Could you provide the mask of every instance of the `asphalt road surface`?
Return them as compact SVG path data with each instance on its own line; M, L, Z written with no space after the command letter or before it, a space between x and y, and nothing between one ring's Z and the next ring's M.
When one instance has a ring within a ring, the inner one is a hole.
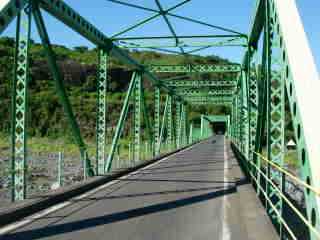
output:
M259 239L277 239L273 229L255 197L250 185L242 175L223 136L217 136L213 138L166 158L119 181L85 198L72 200L72 204L38 219L0 238L7 240L52 239L67 240L71 239L84 240L98 240L115 239L146 240L171 239L178 240L198 239L202 240Z

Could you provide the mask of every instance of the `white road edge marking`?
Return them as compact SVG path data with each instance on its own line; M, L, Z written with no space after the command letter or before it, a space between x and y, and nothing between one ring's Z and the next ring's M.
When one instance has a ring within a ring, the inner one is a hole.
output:
M117 183L124 179L126 179L131 176L137 174L142 171L150 168L164 161L173 156L178 155L186 151L190 150L196 146L202 142L193 145L185 149L173 154L166 157L154 163L130 173L117 179L100 186L88 192L73 198L72 199L58 204L30 216L26 217L26 218L16 222L0 228L0 235L3 235L13 231L30 223L36 220L54 212L57 211L74 203L73 200L79 200L94 194L99 191Z
M227 208L228 208L230 204L227 198L227 196L225 193L223 196L223 220L222 227L223 225L222 234L222 240L230 240L230 230L227 219ZM228 156L226 146L226 140L224 137L224 189L226 190L228 187L228 179L227 177L229 164L228 163Z

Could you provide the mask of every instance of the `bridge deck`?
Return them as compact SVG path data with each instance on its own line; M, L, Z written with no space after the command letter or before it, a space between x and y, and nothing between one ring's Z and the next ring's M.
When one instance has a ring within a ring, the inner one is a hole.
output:
M150 239L154 240L159 239L236 239L240 240L245 239L278 239L250 184L246 182L229 148L226 144L223 137L218 136L162 160L129 176L113 183L94 194L81 199L75 200L70 205L38 219L1 238L0 239L20 240L33 239L90 239L94 240L117 239Z

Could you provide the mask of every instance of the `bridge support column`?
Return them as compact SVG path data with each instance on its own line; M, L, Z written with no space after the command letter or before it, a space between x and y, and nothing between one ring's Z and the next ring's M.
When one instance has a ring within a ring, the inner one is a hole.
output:
M12 143L12 163L11 167L12 171L12 182L13 186L12 191L12 201L22 200L26 198L26 160L27 156L26 133L26 121L28 88L29 64L29 50L30 40L31 18L31 9L27 8L19 12L17 20L16 41L14 74L14 78L12 86L12 137L11 135Z
M152 153L153 156L154 152L154 144L153 129L152 129L150 120L149 113L145 98L144 83L142 78L141 87L141 101L143 113L143 118L146 124L147 129L148 139L147 141L149 146L148 149L149 149L148 153Z
M184 104L182 104L181 115L181 140L182 146L185 146L187 141L186 142L187 135L186 116L186 105Z
M141 110L142 90L142 77L140 73L137 73L137 78L135 83L134 94L134 161L138 163L141 159Z
M172 98L169 94L168 96L168 100L167 113L167 133L168 143L168 147L170 151L173 150L174 141L173 140L173 126L172 109Z
M97 100L97 114L96 137L96 172L99 176L105 174L105 169L106 157L105 153L106 141L106 111L107 105L106 107L107 84L108 79L107 78L107 67L108 55L105 51L100 49L99 52L99 65L98 70L97 89L98 93Z
M160 151L160 91L159 87L155 87L154 96L154 134L154 144L155 148L154 151L154 155L158 155Z
M179 148L180 147L181 135L181 103L177 101L176 104L176 118L175 122L176 138L176 148Z
M280 37L277 33L275 14L269 2L268 2L266 7L267 17L266 24L268 33L267 34L267 42L269 51L267 57L268 61L267 66L268 75L267 84L268 82L267 91L267 158L281 167L284 167L285 138L284 134L285 128L285 69L282 61L283 57L280 47ZM283 201L280 193L269 183L267 186L267 193L269 197L282 216L283 214ZM279 187L282 193L284 189L284 174L273 168L268 164L267 174L271 181L279 183ZM273 209L268 207L267 210L273 220L278 222L280 229L280 234L282 231L282 225L279 217Z

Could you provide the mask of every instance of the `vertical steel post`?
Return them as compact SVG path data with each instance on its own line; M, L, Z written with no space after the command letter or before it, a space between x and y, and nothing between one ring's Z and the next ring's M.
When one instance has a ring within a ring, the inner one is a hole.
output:
M106 140L106 109L107 81L107 65L108 55L105 50L99 49L99 64L98 68L97 89L98 92L97 97L97 107L96 140L96 171L98 175L103 175L105 172L105 164L106 158L105 154Z
M176 119L175 123L176 135L176 148L179 148L180 147L181 135L181 117L180 119L181 113L181 104L180 102L176 102Z
M29 65L29 49L30 41L31 19L31 10L29 7L19 12L17 20L16 40L15 59L15 74L12 86L13 95L12 100L12 149L12 201L18 201L26 198L26 161L27 157L26 134L26 122L27 106L28 87Z
M187 133L186 130L186 106L184 103L182 106L181 116L181 120L182 126L181 125L182 137L182 146L185 146L186 144Z
M141 92L142 86L142 80L141 75L142 74L138 73L135 85L134 94L134 161L137 162L141 160L141 100L142 96Z
M154 155L155 155L159 154L160 150L160 112L160 89L159 87L155 87L154 98L155 109L154 110Z
M268 88L269 92L268 97L269 97L268 106L268 121L269 125L267 131L268 139L267 143L268 149L268 159L277 164L278 166L283 167L284 163L284 157L285 145L284 141L285 137L284 135L285 127L285 73L286 75L285 67L282 61L283 57L283 53L281 49L281 40L277 29L275 11L267 3L267 9L269 18L269 26L268 31L270 51L268 58L269 75ZM269 195L277 209L282 215L283 207L283 201L281 196L276 189L275 189L270 184L269 189ZM281 172L274 169L271 170L269 165L269 175L271 180L275 182L279 182L281 191L283 191L284 186ZM277 214L270 207L269 213L271 216L279 225L280 234L282 234L282 224Z
M168 96L167 116L167 131L168 145L169 151L171 151L173 147L173 126L172 103L172 96Z

